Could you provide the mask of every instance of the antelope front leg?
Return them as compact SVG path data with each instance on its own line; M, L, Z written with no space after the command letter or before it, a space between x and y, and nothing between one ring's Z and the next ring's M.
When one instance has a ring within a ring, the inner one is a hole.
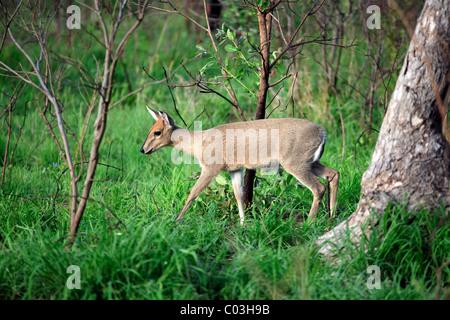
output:
M196 183L192 189L184 206L179 214L176 219L177 223L181 220L192 203L195 199L212 181L220 172L220 169L219 171L213 170L209 170L206 168L204 168L199 178Z

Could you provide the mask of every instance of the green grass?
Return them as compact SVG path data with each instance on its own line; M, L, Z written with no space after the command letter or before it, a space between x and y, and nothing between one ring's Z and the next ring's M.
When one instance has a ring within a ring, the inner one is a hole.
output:
M71 250L64 251L64 239L67 228L67 217L61 212L41 214L38 208L27 202L16 203L14 211L2 217L0 233L2 237L0 268L0 295L2 299L430 299L442 294L442 285L448 281L448 270L444 271L441 284L436 284L436 269L449 257L449 225L442 212L431 213L423 211L413 217L397 206L392 209L369 239L360 248L349 243L340 254L339 264L328 263L318 253L312 242L326 229L327 219L320 219L311 227L294 223L292 218L282 219L283 205L276 205L261 217L248 217L245 228L239 226L236 214L228 218L226 212L218 212L215 204L198 201L180 225L175 225L173 219L175 211L164 202L158 203L159 213L148 197L139 196L137 209L130 189L120 200L122 210L118 209L119 204L110 203L126 227L111 228L106 218L108 213L100 207L90 206L80 228L82 233ZM81 268L81 290L69 290L65 285L69 275L66 271L71 264ZM366 284L368 277L367 268L370 264L381 268L381 289L368 289ZM13 201L3 196L2 204L8 203ZM159 200L157 188L153 191Z
M182 207L200 171L199 165L171 163L171 150L164 149L150 156L141 155L139 150L153 121L144 107L146 103L158 103L154 108L168 111L178 123L167 87L160 85L150 86L140 94L125 101L110 112L105 137L100 150L100 162L116 168L99 165L89 201L73 249L65 250L69 221L68 207L69 179L65 165L39 114L43 104L42 96L30 89L19 99L13 117L12 147L20 137L12 162L8 162L4 184L0 193L0 299L420 299L449 298L450 269L441 267L450 259L449 221L443 210L432 212L421 211L414 215L395 205L389 208L369 238L359 245L348 243L333 262L326 260L317 251L314 241L355 211L360 195L361 176L369 164L377 132L360 136L364 129L360 121L362 98L343 89L340 98L346 132L343 159L341 125L334 95L327 96L322 91L324 80L323 71L307 56L299 70L307 75L298 79L302 94L298 107L311 119L323 125L329 135L322 162L340 171L337 219L330 221L322 204L317 221L310 226L295 222L295 218L308 212L312 202L311 192L286 174L258 176L253 206L246 218L245 227L239 226L239 217L228 174L222 174L229 184L224 185L216 181L193 203L181 224L175 225L174 219ZM162 78L162 66L173 66L194 56L196 36L176 32L184 22L170 23L165 29L163 17L152 17L151 28L147 25L137 38L139 46L127 46L124 62L135 89L148 80L139 66L142 62L157 79ZM199 119L204 129L237 120L235 111L217 96L201 94L194 88L173 90L179 108L189 125L205 106L205 112ZM74 83L80 76L70 68L66 74L68 80L58 92L58 98L65 107L64 118L69 128L79 136L86 108ZM66 269L73 264L80 267L81 289L67 289L66 282L70 275ZM113 100L127 92L124 68L119 65ZM254 100L243 90L237 87L236 92L248 117L253 115ZM350 77L359 72L352 69L362 57L354 54L343 54L343 67ZM367 268L374 265L380 268L380 289L369 289ZM382 106L376 105L374 127L378 128L382 118ZM83 152L88 154L93 133L89 129ZM290 116L290 109L283 112L279 108L271 117ZM189 66L190 70L203 66L206 61L193 61ZM87 70L96 70L94 60L85 59ZM0 137L0 150L5 151L6 133ZM10 88L10 79L0 78L3 88ZM289 84L279 95L287 101ZM101 49L94 46L97 58L101 58ZM65 47L60 44L53 49L64 51ZM6 132L7 124L2 120L2 131ZM75 139L69 134L70 143L74 145ZM23 131L18 130L24 118ZM138 61L133 60L136 49Z
M329 140L323 159L327 165L337 168L341 173L338 216L330 225L322 206L316 223L310 226L295 222L295 215L307 213L312 200L311 193L286 174L260 177L255 192L255 205L247 217L246 226L241 228L231 187L214 182L193 204L181 224L175 225L174 220L195 181L195 173L199 171L198 165L173 165L170 160L170 149L162 150L149 157L141 155L138 151L143 135L119 123L130 121L130 128L145 128L149 125L136 121L147 115L140 107L132 113L117 109L109 124L111 129L105 141L112 141L109 163L123 170L99 167L97 178L104 181L95 184L90 197L97 202L90 202L80 226L80 234L71 250L64 250L69 218L65 197L53 198L61 168L45 161L58 162L57 154L36 165L26 166L14 165L9 172L1 197L0 236L0 298L5 299L419 299L444 298L444 286L449 280L448 268L443 270L441 283L437 283L437 269L447 261L450 250L448 221L443 212L420 212L414 217L397 206L392 206L372 235L361 247L349 243L339 255L338 263L330 263L321 256L314 245L315 239L354 211L358 200L361 176L350 155L342 162L336 151L340 143L334 139ZM381 268L381 289L367 289L367 266L376 265ZM81 271L81 289L68 289L65 284L70 275L66 271L70 265L78 265ZM63 175L61 195L67 194L68 178ZM105 142L102 162L106 162L109 145ZM122 221L120 225L109 209ZM229 183L229 174L223 174Z

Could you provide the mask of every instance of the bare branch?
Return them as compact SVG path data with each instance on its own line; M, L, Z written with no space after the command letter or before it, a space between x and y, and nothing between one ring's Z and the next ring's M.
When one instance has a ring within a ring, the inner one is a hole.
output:
M301 22L296 29L292 35L288 43L280 53L272 62L270 65L270 69L269 70L273 69L273 68L282 56L288 51L292 49L292 44L297 34L302 27L308 17L316 13L322 6L325 0L322 0L318 5L314 2L314 6L306 13Z
M287 78L291 77L292 76L294 75L290 73L291 74L288 74L284 76L277 81L271 84L269 84L269 87L272 87L277 85L283 81Z
M113 55L114 42L118 32L119 26L123 19L123 14L127 1L124 0L119 10L119 14L109 35L101 10L99 8L98 0L95 3L96 8L96 12L101 22L104 35L106 50L103 66L103 74L99 91L100 97L98 107L97 116L94 125L94 136L92 142L85 181L80 202L76 213L72 215L70 226L70 236L67 246L69 249L72 245L75 237L87 203L92 185L94 181L94 176L98 162L100 145L103 139L104 133L106 128L107 116L111 100L113 85L113 79L117 62L128 39L141 23L143 19L148 0L146 0L141 8L136 22L125 34L120 41Z
M179 11L171 2L172 1L166 1L166 3L170 5L173 10L164 9L159 7L157 7L150 5L146 5L145 8L147 8L171 14L177 14L182 16L186 19L193 23L198 27L205 31L205 32L209 32L208 28L206 28L193 19L187 15ZM137 5L142 6L143 6L132 1L130 1Z
M186 128L188 128L188 127L184 119L179 112L176 105L176 101L173 95L171 86L170 86L168 78L166 69L164 68L163 68L166 81L166 84L169 90L169 92L171 96L173 102L174 108L178 116L179 116Z
M10 18L8 20L8 16L7 7L5 6L4 5L2 1L0 1L1 6L3 9L3 11L5 19L4 27L5 27L4 33L2 37L2 40L0 46L0 54L2 50L8 33L9 31L9 27L14 18L19 10L21 6L23 1L21 0L14 11Z
M8 153L11 134L12 120L12 114L13 108L18 98L21 94L22 93L24 88L25 88L25 84L22 82L16 87L15 87L13 92L9 98L8 108L7 106L9 116L8 123L8 131L6 144L5 148L5 152L2 171L1 182L1 186L3 186L4 182L4 178L7 165L8 157Z

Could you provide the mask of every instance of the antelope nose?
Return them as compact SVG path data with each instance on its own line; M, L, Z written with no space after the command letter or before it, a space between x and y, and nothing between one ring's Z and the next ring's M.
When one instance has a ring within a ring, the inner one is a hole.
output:
M145 154L143 147L141 147L140 152L143 154Z

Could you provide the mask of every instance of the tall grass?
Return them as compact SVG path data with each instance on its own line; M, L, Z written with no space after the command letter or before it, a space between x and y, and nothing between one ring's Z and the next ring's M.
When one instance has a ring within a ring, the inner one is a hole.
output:
M399 207L393 206L369 238L360 245L349 243L339 255L339 263L329 263L317 254L312 242L327 227L327 219L320 218L318 223L310 227L295 223L293 218L282 219L283 205L276 205L262 216L249 217L244 228L239 226L237 217L227 217L226 213L218 211L213 202L200 211L201 200L180 225L174 225L172 208L159 203L160 213L151 203L148 208L135 208L133 201L123 200L122 210L116 210L126 227L109 229L105 210L91 206L81 228L83 232L72 250L65 252L63 239L66 234L67 220L60 212L43 216L30 202L23 202L10 214L3 217L0 230L2 237L2 258L0 262L0 297L4 299L416 299L445 298L448 293L445 289L449 274L447 269L441 270L441 281L437 281L437 270L448 260L449 244L449 224L444 211L432 213L424 211L412 216ZM67 289L66 284L68 275L66 271L69 265L78 265L81 271L81 289ZM381 289L369 289L367 267L377 265L381 271Z

